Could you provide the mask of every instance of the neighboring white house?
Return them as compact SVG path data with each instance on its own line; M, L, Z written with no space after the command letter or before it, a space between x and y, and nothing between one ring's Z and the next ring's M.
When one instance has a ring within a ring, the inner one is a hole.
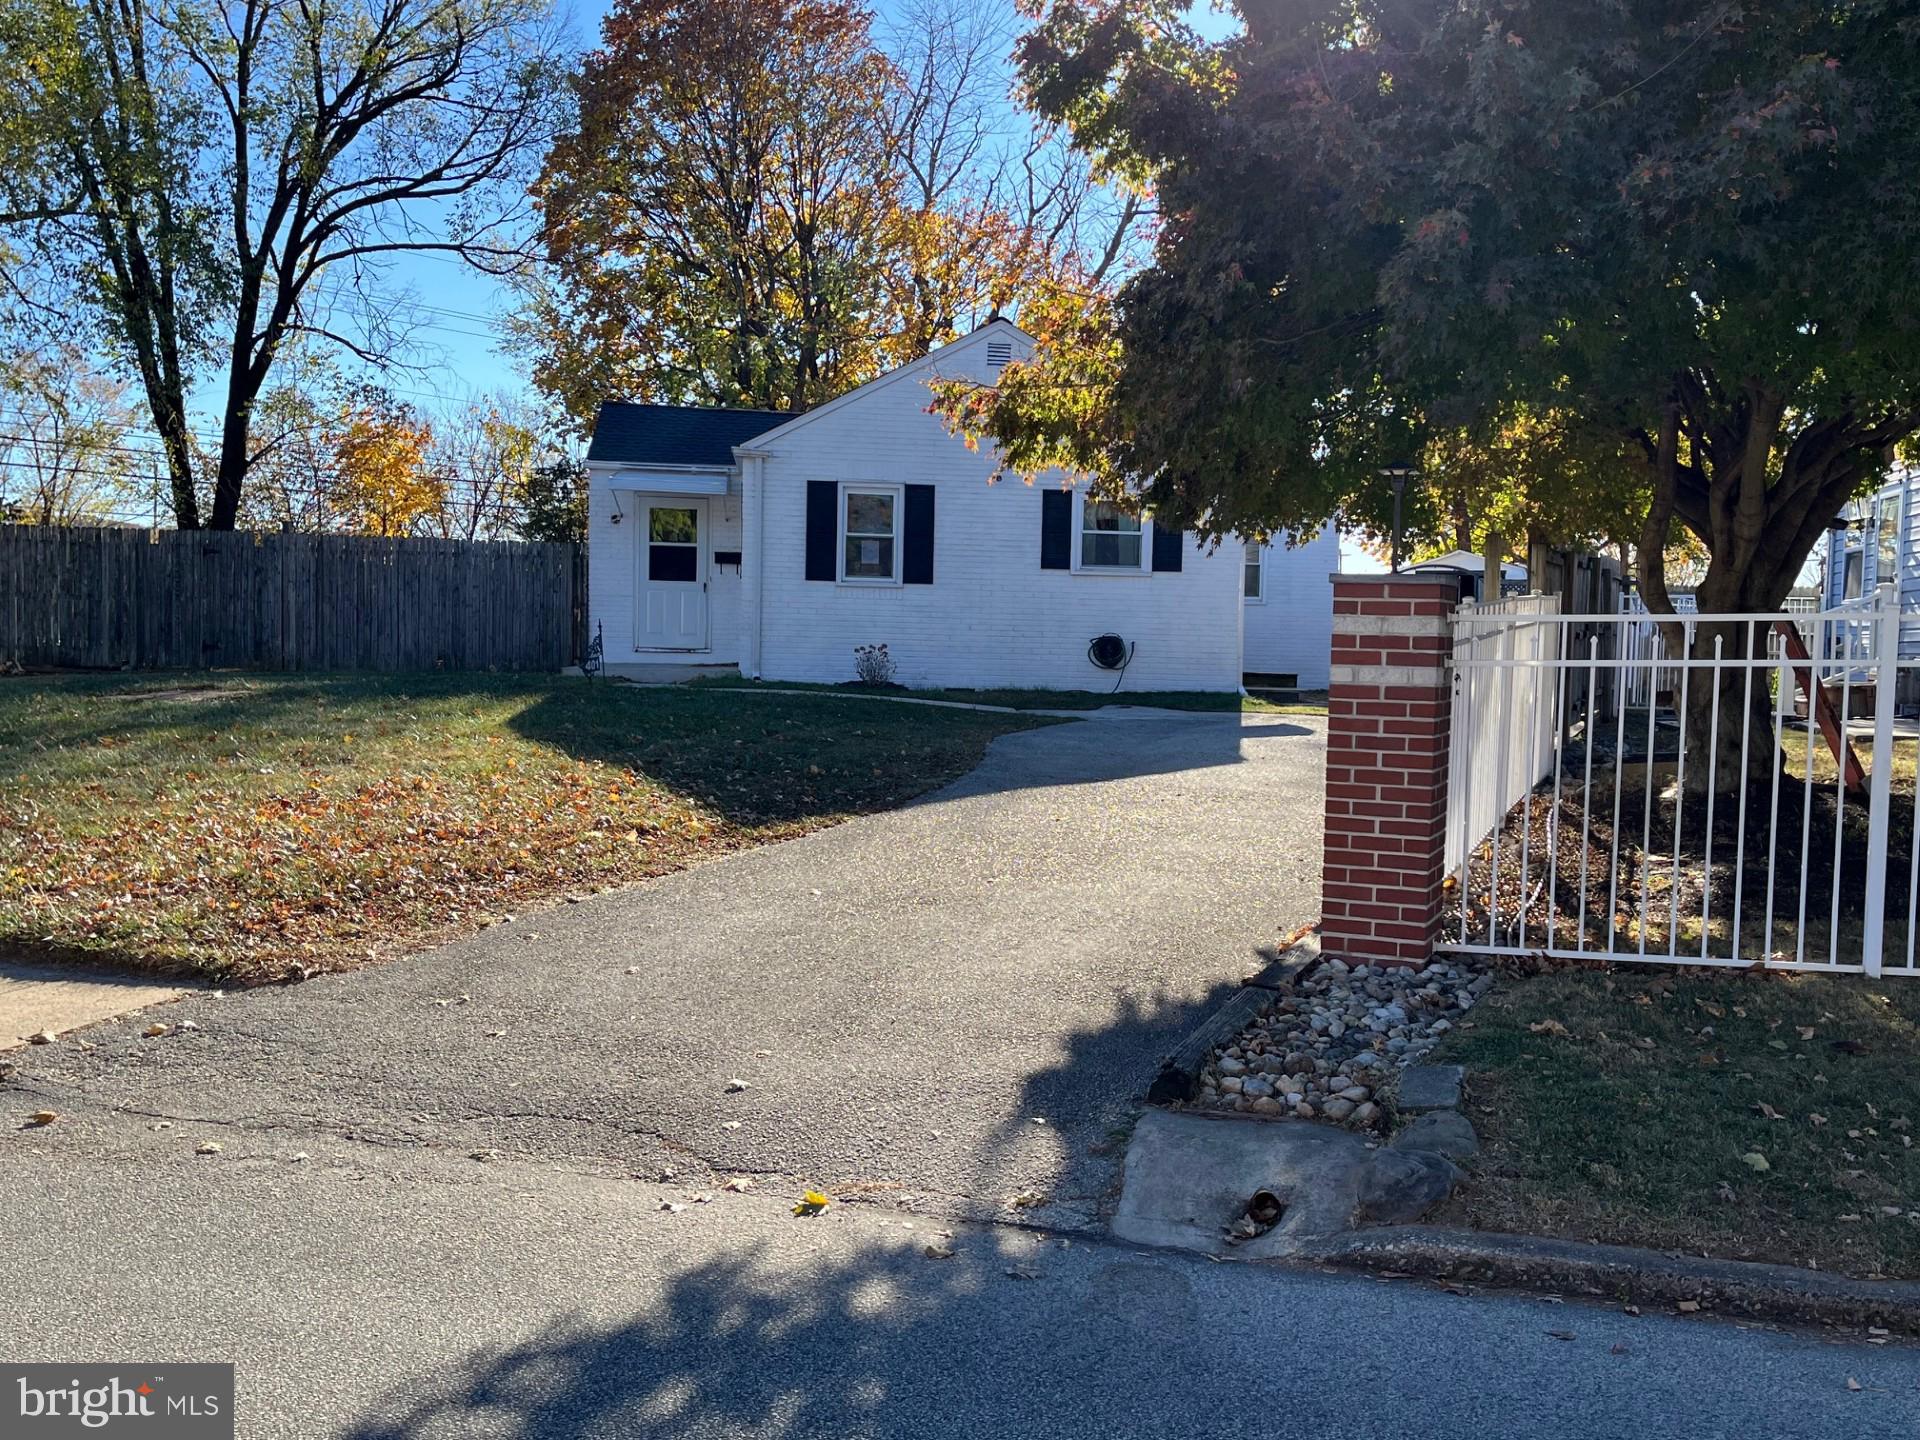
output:
M1333 609L1331 576L1339 570L1340 550L1337 526L1329 523L1315 538L1292 548L1282 541L1261 545L1250 542L1245 545L1243 670L1250 675L1273 678L1271 683L1320 690L1329 686Z
M1031 354L1032 340L1008 322L999 321L802 415L609 403L602 407L589 454L590 621L602 627L608 673L666 678L713 668L771 680L838 682L853 679L855 647L885 642L902 683L913 686L1232 691L1241 685L1244 564L1240 545L1210 547L1052 484L988 483L994 462L951 435L930 408L929 379L960 378L990 386L1004 365ZM1110 634L1125 642L1123 673L1094 664L1090 642ZM1330 586L1321 572L1314 607L1331 611Z
M1483 600L1485 560L1483 556L1460 550L1455 550L1403 567L1408 573L1453 574L1461 578L1462 599ZM1508 595L1525 593L1529 576L1526 565L1508 562L1501 565L1501 594Z

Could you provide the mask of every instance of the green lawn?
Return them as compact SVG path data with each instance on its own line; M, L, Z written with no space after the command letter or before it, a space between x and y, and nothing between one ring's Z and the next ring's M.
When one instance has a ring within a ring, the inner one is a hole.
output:
M869 689L853 685L832 689L789 682L743 681L736 678L693 681L693 688L744 688L795 690L809 693L867 695L996 706L1019 710L1048 709L1092 711L1106 706L1138 706L1204 712L1228 712L1324 715L1327 709L1325 692L1302 692L1295 702L1279 702L1227 692L1181 691L1083 691L1018 688L961 689Z
M1920 1070L1920 986L1911 980L1621 968L1610 972L1573 970L1498 984L1436 1056L1468 1067L1468 1113L1486 1145L1467 1186L1439 1221L1878 1275L1920 1278Z
M244 984L279 977L291 967L338 968L469 930L517 908L663 873L716 853L793 836L859 813L895 806L972 768L994 736L1051 720L801 695L758 704L693 688L648 688L539 676L145 676L0 678L0 949L87 958Z

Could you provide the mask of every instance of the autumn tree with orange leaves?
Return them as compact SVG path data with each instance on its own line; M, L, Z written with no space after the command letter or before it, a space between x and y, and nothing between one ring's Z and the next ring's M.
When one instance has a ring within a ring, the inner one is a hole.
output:
M914 0L893 10L891 31L877 36L872 14L850 0L617 0L577 81L578 124L553 147L535 191L548 265L535 281L518 330L537 382L583 425L607 397L799 410L833 397L1063 283L1096 289L1122 262L1147 213L1141 196L1102 185L1084 160L1047 129L1010 136L1005 59L1012 43L1006 8L989 0Z
M447 499L445 482L427 466L433 439L433 430L407 407L376 391L357 396L341 413L332 431L335 469L331 506L345 527L358 534L404 537L441 512Z

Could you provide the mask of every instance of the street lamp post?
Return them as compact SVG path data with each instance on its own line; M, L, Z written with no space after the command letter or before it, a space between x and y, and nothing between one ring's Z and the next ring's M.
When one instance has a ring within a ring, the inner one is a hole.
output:
M1403 549L1403 500L1408 481L1417 474L1416 466L1407 462L1395 462L1381 467L1379 474L1389 480L1393 489L1392 533L1391 561L1390 568L1393 573L1399 573Z

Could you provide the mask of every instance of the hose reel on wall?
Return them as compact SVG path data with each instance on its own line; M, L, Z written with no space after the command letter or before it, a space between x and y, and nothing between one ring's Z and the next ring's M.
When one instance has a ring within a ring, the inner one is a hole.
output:
M1113 691L1117 692L1124 679L1124 675L1133 658L1137 643L1127 641L1117 634L1109 632L1095 637L1090 641L1087 652L1088 661L1099 669L1117 673Z

